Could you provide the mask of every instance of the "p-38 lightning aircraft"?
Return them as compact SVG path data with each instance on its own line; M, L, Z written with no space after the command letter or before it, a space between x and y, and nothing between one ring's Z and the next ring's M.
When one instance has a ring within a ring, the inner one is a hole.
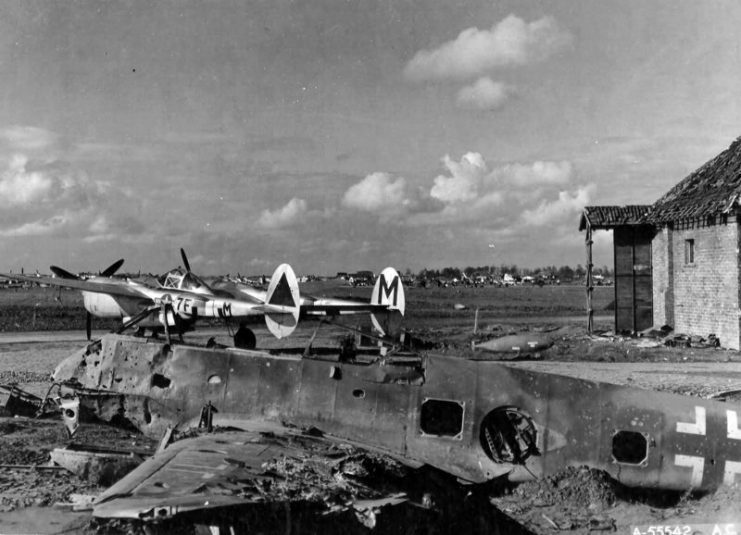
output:
M191 271L184 254L186 269L177 268L158 278L156 286L131 279L112 278L124 260L117 261L99 275L84 279L56 266L50 266L55 277L30 277L2 274L0 276L61 287L81 290L86 311L86 330L90 340L92 316L121 319L125 328L154 317L156 325L164 328L168 335L171 327L180 333L191 329L198 318L238 319L253 316L263 315L269 331L278 338L290 335L297 326L299 313L299 293L297 280L291 267L287 264L282 264L276 268L263 301L252 300L213 290ZM254 335L247 329L242 329L235 334L235 346L254 345Z
M123 263L122 258L96 276L84 279L57 266L49 267L56 277L28 277L0 273L3 277L81 290L86 311L86 329L88 340L91 336L92 317L122 319L124 328L155 318L154 327L164 327L169 337L169 328L173 327L180 333L191 329L198 318L242 319L263 315L269 332L279 339L288 336L295 330L301 312L310 315L331 315L354 313L370 313L375 326L382 334L397 323L405 308L404 292L399 275L393 268L386 268L379 277L370 303L331 299L300 298L296 276L289 264L282 264L276 268L265 291L244 288L238 289L212 288L192 272L185 252L181 248L181 255L185 269L178 267L159 277L154 285L131 279L112 278ZM235 347L255 348L255 333L241 324L234 336Z

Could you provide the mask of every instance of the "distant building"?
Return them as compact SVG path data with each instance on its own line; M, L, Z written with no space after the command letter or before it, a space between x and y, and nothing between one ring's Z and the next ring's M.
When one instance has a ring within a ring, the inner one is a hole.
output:
M706 337L712 333L718 337L723 347L741 349L741 234L739 227L741 208L741 137L727 149L685 178L652 205L610 206L586 206L580 221L580 229L587 232L587 253L591 265L591 237L594 230L611 229L614 233L615 326L617 330L639 331L654 326L670 325L676 332ZM587 285L589 294L594 282L588 265Z
M374 280L375 276L373 272L365 270L361 270L356 272L349 275L349 281L355 286L363 286L372 284Z

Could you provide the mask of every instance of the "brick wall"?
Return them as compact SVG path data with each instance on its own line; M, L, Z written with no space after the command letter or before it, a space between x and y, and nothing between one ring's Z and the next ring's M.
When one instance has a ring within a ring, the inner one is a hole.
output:
M674 279L672 271L673 267L672 245L673 233L671 227L664 227L658 231L653 240L651 249L652 255L653 301L653 325L658 328L664 325L673 326L675 321L673 308L674 300L673 283Z
M656 309L672 305L670 287L673 282L673 310L675 332L706 337L713 332L719 337L722 347L739 349L739 279L738 262L739 232L735 218L729 218L728 222L711 225L697 225L693 228L678 227L658 234L657 240L665 240L662 248L657 241L653 257L658 263L654 265L654 317L658 318ZM686 240L694 240L694 262L688 264L685 259ZM669 267L673 263L673 281ZM665 311L663 319L668 319ZM662 299L662 286L665 294Z

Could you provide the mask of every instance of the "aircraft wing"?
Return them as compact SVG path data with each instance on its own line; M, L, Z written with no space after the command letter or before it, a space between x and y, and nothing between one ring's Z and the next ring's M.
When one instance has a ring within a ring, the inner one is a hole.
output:
M325 512L354 508L358 513L371 502L375 506L405 502L407 497L392 485L404 479L397 476L380 477L384 470L411 470L391 458L362 451L336 440L296 433L274 424L271 431L232 431L215 433L177 441L142 464L98 497L93 505L93 515L100 518L153 519L163 520L179 514L227 506L273 503L310 503Z
M0 277L40 284L47 284L51 286L76 289L96 293L101 293L120 296L148 299L148 297L135 287L130 285L123 281L103 280L92 280L70 279L59 277L35 276L30 276L0 273Z

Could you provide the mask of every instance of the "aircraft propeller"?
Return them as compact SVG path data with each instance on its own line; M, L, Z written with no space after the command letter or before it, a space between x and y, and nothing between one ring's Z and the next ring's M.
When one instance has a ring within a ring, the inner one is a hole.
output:
M180 249L182 259L187 273L191 273L191 270L189 262L185 252L183 248Z
M79 276L76 275L57 266L53 265L49 267L53 274L60 278L78 280Z
M115 262L107 268L101 272L100 271L100 276L110 277L114 275L122 265L124 263L124 259L120 259Z
M50 269L58 278L80 280L80 277L60 267L52 265ZM119 259L108 267L99 273L99 276L110 277L114 275L122 265L124 263L124 259ZM92 330L92 314L88 311L86 311L86 324L85 322L87 341L91 340Z
M60 267L52 265L50 269L56 276L61 278L79 280L80 277ZM114 275L122 265L124 263L124 259L119 259L104 270L99 272L99 276L110 277Z

